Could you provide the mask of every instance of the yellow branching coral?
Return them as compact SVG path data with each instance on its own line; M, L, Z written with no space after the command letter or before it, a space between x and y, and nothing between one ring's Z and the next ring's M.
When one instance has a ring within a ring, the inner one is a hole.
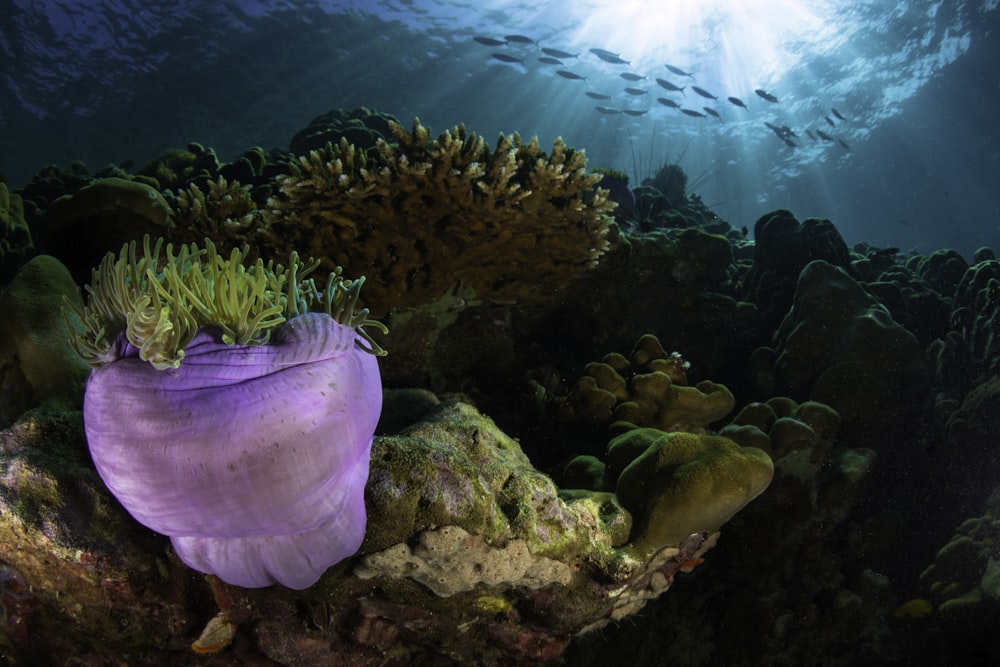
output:
M345 279L339 266L331 273L322 292L308 276L320 265L318 260L303 261L292 251L287 267L258 259L250 265L245 264L250 248L233 249L227 258L219 254L209 239L201 249L195 244L181 245L176 255L171 243L164 250L161 238L151 247L149 235L144 238L141 255L134 241L123 246L119 255L107 253L86 289L88 297L82 309L67 299L67 309L80 321L75 325L64 309L74 348L87 363L94 367L115 359L118 334L124 332L126 339L140 350L140 358L158 369L176 368L184 358L184 349L201 327L210 326L219 330L222 342L242 345L267 343L272 330L285 320L313 309L328 313L340 323L353 327L368 341L372 354L384 355L384 351L363 329L368 325L387 332L381 323L368 319L368 309L355 309L364 277L354 280Z
M492 151L479 136L458 125L430 142L428 130L415 118L411 132L393 123L398 146L380 140L371 151L361 151L345 140L300 157L292 175L281 178L279 193L269 201L266 219L270 241L277 248L291 246L323 259L323 266L343 266L347 271L369 275L365 302L376 312L385 312L400 304L424 304L460 282L483 296L510 299L540 298L562 287L595 263L608 247L606 236L614 205L596 185L602 176L586 173L586 156L557 139L550 154L541 151L536 138L524 143L518 134L500 136Z
M227 241L231 242L250 241L249 236L256 230L259 214L257 207L250 195L250 186L241 184L235 180L229 181L220 175L216 181L208 181L204 189L194 184L178 191L173 207L173 226L182 237L185 233L198 235L199 239L206 236L220 242Z

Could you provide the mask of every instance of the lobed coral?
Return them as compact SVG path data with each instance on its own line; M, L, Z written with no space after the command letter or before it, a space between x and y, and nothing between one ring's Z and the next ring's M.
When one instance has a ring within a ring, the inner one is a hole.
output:
M647 426L665 431L688 430L706 426L722 418L732 410L736 400L724 385L705 380L694 386L687 386L686 370L690 365L676 351L668 355L654 334L645 334L637 340L629 357L611 352L599 362L590 362L585 368L586 374L579 379L568 395L553 400L556 419L566 423L610 424L615 431Z
M539 299L561 288L595 263L608 247L607 234L614 204L608 201L606 191L595 188L602 175L586 173L586 157L557 139L550 154L543 153L535 137L525 143L518 134L500 136L492 151L482 138L457 125L430 142L428 129L415 118L411 132L392 122L398 145L379 139L373 149L363 152L345 139L300 157L291 175L279 178L279 193L270 199L266 219L271 243L276 247L298 248L323 259L323 267L343 266L346 271L367 274L366 304L377 314L401 305L413 306L432 301L459 282L474 289L480 296L501 299Z

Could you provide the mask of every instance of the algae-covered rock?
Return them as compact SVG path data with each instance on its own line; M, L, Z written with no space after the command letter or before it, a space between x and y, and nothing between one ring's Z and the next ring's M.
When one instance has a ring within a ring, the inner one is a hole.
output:
M693 533L714 532L767 488L775 469L767 453L752 447L742 447L722 436L685 433L666 433L650 428L630 431L616 438L609 447L614 448L625 442L640 441L648 446L619 475L616 493L623 506L632 513L635 521L631 543L640 556L648 555L665 546L678 544Z
M133 521L105 490L87 456L80 414L33 410L0 435L0 577L5 583L3 603L19 617L19 635L4 635L4 651L22 664L68 664L69 658L127 662L140 653L147 664L188 664L196 653L219 653L198 659L199 664L382 665L389 649L405 664L544 664L556 661L574 636L630 615L669 589L676 573L700 558L715 542L698 534L640 561L627 545L631 517L612 493L584 491L560 494L548 477L535 470L516 442L470 405L444 402L399 435L376 437L366 495L369 533L358 555L328 570L313 587L299 591L280 587L243 589L183 567L166 541Z

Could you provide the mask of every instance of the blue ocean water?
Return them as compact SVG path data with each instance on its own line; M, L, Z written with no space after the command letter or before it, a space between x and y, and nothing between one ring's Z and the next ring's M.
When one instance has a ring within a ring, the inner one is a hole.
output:
M591 166L619 168L639 180L664 161L682 164L706 204L738 228L776 207L834 220L847 240L928 251L949 246L968 256L980 245L1000 246L1000 138L994 119L1000 103L1000 14L997 0L879 2L832 0L713 0L709 2L463 2L447 0L175 2L3 0L0 28L0 171L18 188L43 165L81 159L92 169L129 160L141 164L163 150L196 141L212 147L227 161L251 145L287 148L288 140L312 118L335 107L369 106L396 115L405 125L416 115L436 132L460 122L491 139L499 132L537 134L544 147L559 135L574 147L586 149ZM576 55L547 64L542 47ZM705 116L688 115L656 101L660 96ZM589 50L604 49L629 64L606 62ZM655 79L686 89L669 93ZM765 90L779 101L768 102L753 90ZM503 41L498 45L481 44L476 37ZM667 64L691 74L683 77L665 68ZM694 86L718 98L701 97ZM586 92L610 96L597 101Z

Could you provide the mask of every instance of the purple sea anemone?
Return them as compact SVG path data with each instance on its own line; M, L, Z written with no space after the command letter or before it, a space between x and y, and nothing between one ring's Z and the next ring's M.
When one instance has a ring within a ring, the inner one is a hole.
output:
M332 274L324 295L302 277L312 269L293 256L289 269L259 263L245 269L238 251L225 261L210 247L200 251L193 245L176 258L168 245L166 267L157 275L159 244L152 253L146 243L145 257L137 260L134 245L115 264L111 255L96 273L87 307L76 314L89 327L75 339L79 350L94 366L85 394L84 421L89 448L99 474L122 505L141 523L170 537L176 553L187 565L239 586L260 587L278 583L297 590L314 584L327 568L356 552L365 534L364 496L371 442L381 408L382 392L376 353L382 352L360 327L376 324L353 312L361 281L347 282ZM123 316L128 324L106 349L97 320L107 315L110 296L137 306ZM325 304L325 312L298 312L309 303ZM143 310L147 298L160 301L156 308ZM206 303L209 294L217 294L215 307Z

